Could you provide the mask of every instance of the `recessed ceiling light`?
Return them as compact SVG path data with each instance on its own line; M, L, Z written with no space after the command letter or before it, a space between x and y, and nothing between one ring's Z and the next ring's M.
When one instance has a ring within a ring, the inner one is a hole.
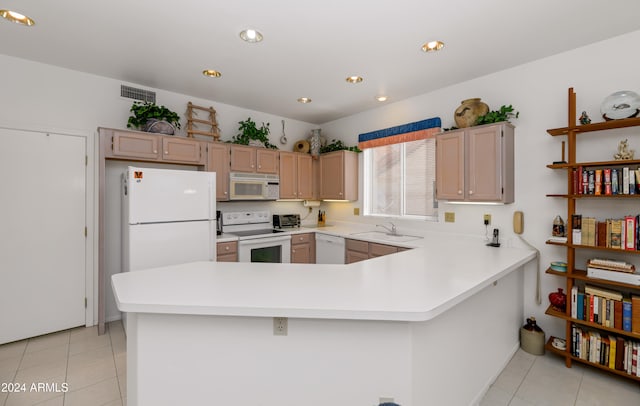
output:
M383 102L387 100L388 98L389 97L382 95L378 95L380 96L376 96L375 99L380 102Z
M207 69L209 70L205 70L202 72L205 76L217 78L222 76L221 72L215 70Z
M363 78L359 76L357 76L353 75L355 76L350 76L346 78L346 81L349 83L353 83L353 84L362 82L363 80Z
M16 12L9 10L0 10L0 16L8 20L9 21L24 25L31 26L35 24L34 20L26 16Z
M422 46L422 50L425 52L433 52L441 50L444 46L444 43L441 41L431 41L426 43Z
M247 42L251 43L255 43L259 42L263 40L263 35L259 32L253 29L246 29L242 31L239 33L241 39Z
M298 98L297 101L304 104L310 103L312 100L311 98L305 97L300 97L302 98Z

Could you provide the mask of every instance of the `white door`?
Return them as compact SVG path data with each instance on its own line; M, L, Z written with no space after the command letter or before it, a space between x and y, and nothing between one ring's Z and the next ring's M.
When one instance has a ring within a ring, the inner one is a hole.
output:
M0 344L85 324L85 264L86 168L85 163L86 139L81 137L47 133L0 129L0 184L2 188L0 206Z

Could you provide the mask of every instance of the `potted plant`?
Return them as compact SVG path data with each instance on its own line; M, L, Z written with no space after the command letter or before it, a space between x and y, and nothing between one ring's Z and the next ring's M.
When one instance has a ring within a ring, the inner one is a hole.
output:
M324 153L342 150L346 150L356 152L358 153L363 152L356 146L348 146L344 144L341 140L337 140L333 139L331 143L320 147L320 153Z
M151 102L139 102L135 101L129 110L134 114L128 118L127 128L136 128L143 131L173 135L176 129L181 128L179 115L164 106L159 106Z
M238 131L240 132L232 138L231 142L237 144L257 146L261 146L272 149L278 149L276 145L271 144L269 141L269 136L270 132L269 123L264 124L264 121L259 129L256 124L250 117L244 121L240 121Z
M514 112L512 105L506 106L502 105L498 111L491 111L484 115L478 117L475 125L489 124L498 122L507 121L512 117L517 118L519 117L519 112Z

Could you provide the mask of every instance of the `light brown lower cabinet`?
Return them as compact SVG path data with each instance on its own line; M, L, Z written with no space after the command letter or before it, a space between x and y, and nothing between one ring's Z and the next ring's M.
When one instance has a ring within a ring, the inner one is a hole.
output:
M237 241L232 241L228 242L217 242L217 262L238 262L238 245Z
M291 236L291 263L315 263L315 233L305 233L303 234L295 234Z
M351 239L346 239L345 243L346 251L346 262L347 264L361 261L402 251L409 249L410 248L400 247L384 244L363 241Z

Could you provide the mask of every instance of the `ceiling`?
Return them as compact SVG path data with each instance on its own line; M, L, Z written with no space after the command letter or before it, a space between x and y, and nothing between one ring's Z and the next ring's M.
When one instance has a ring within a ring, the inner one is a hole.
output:
M390 103L629 32L640 30L640 2L627 0L539 0L535 1L483 0L311 1L289 0L183 0L176 2L145 0L78 1L74 0L0 0L0 9L9 9L30 16L36 23L32 28L0 20L0 53L133 83L145 87L161 89L316 124L320 124L380 106L374 97L380 94L388 95ZM255 28L265 36L258 44L243 43L238 33L245 28ZM446 47L437 53L424 53L420 46L431 40L442 40ZM222 72L222 77L214 79L201 75L205 68ZM359 74L365 80L358 84L348 84L345 77ZM309 96L313 103L301 104L295 100Z

